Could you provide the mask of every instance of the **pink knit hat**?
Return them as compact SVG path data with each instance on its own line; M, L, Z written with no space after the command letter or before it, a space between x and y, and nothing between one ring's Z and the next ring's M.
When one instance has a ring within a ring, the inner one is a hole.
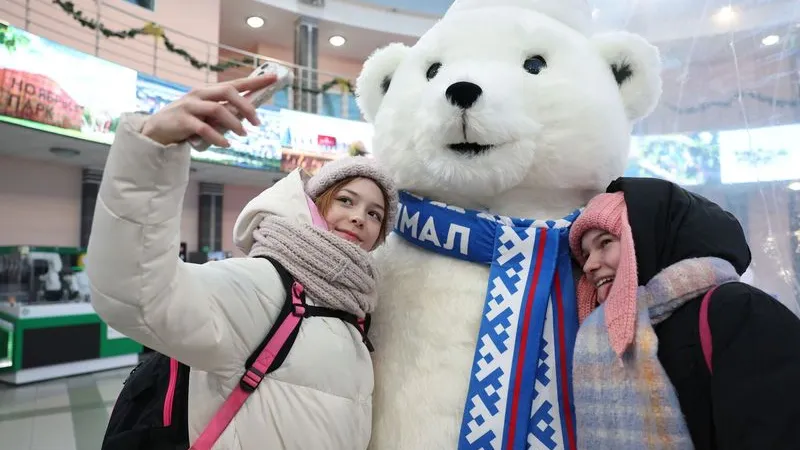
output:
M627 207L622 192L601 194L593 198L572 226L570 232L570 247L575 257L582 263L581 239L586 232L593 229L600 229L620 238L620 261L608 297L605 302L605 318L610 344L615 353L621 357L634 340L637 314L637 266L632 234L628 218ZM579 319L582 323L598 305L596 288L583 273L578 283L577 294Z

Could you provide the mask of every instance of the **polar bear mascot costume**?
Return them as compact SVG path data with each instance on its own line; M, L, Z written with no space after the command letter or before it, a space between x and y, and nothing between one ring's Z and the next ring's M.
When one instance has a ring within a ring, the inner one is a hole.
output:
M575 449L574 415L571 398L571 358L577 327L574 275L567 242L568 228L584 204L625 171L632 123L650 113L661 92L659 52L639 36L623 32L591 34L591 10L584 0L456 0L446 15L411 48L397 43L376 51L365 64L356 89L363 114L375 127L374 154L393 174L403 191L395 231L377 257L383 269L379 308L373 319L375 386L372 448L376 450L523 449Z

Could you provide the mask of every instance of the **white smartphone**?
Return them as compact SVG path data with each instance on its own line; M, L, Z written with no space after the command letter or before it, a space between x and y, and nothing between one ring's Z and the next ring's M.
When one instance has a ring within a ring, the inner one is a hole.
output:
M266 62L260 66L250 74L248 78L269 74L275 74L277 78L276 82L260 90L256 91L248 92L243 95L256 109L262 105L278 91L291 84L293 80L293 74L292 70L285 66L274 62ZM212 145L196 134L188 139L189 144L197 151L204 151ZM233 113L238 119L243 120L243 118L233 106L226 105L229 111ZM215 129L222 134L231 130L221 127Z

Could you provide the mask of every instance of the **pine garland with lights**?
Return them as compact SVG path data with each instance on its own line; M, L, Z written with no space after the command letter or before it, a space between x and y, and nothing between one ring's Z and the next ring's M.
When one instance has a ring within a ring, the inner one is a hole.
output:
M81 10L77 10L73 2L61 0L51 0L82 26L100 32L105 38L133 39L140 35L147 35L162 39L167 50L182 57L195 68L200 70L205 69L215 72L222 72L232 68L253 66L256 61L248 57L241 60L233 60L222 63L212 64L202 62L183 49L177 46L170 40L161 26L151 22L142 27L125 30L110 30L102 23L86 17ZM294 88L315 94L323 94L335 86L339 86L343 91L355 95L355 90L351 81L343 78L334 78L317 89L301 88L295 84Z
M366 149L362 141L355 141L348 146L348 155L353 157L358 156L364 156L367 154Z
M76 9L74 3L70 1L58 0L51 1L61 7L61 9L84 27L100 32L105 38L131 39L141 35L148 35L162 39L167 50L182 57L195 68L200 69L207 69L214 72L222 72L231 68L245 66L252 66L255 61L251 58L245 58L239 61L227 61L223 63L215 64L211 64L203 62L194 57L185 50L175 45L166 35L163 28L161 26L151 22L142 27L125 30L112 30L107 28L104 24L93 19L86 18L82 11Z
M323 93L328 91L333 87L338 85L344 93L345 92L355 95L355 89L351 81L346 79L337 77L326 83L322 85L317 93Z

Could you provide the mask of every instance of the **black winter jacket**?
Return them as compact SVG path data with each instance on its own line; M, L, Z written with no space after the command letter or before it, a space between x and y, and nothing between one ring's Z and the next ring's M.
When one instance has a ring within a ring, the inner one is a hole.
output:
M800 320L786 307L764 292L746 284L737 282L721 285L710 299L709 318L713 346L712 375L706 366L699 338L699 312L702 296L688 302L655 328L659 341L658 357L675 388L696 450L800 450ZM710 256L722 258L731 262L740 274L746 270L751 257L741 226L733 216L708 200L662 180L630 178L621 178L609 185L608 192L624 192L636 251L639 285L643 285L663 269L683 259Z

